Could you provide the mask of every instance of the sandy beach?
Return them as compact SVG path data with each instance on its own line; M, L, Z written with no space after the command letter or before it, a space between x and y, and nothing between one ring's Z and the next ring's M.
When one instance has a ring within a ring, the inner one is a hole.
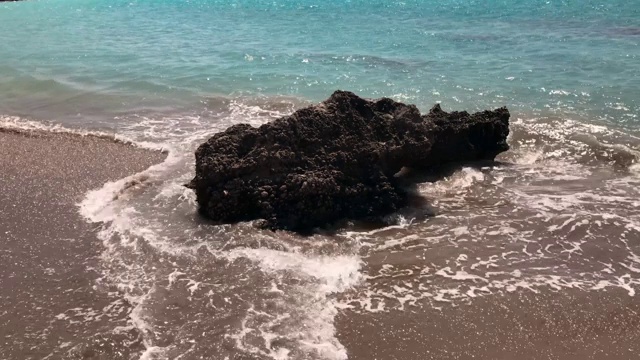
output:
M92 337L95 344L91 350L75 349L74 353L80 358L102 356L109 359L129 358L125 352L139 350L136 332L122 334L122 341L128 342L126 346L118 346L111 337L108 344L100 338L101 329L112 329L118 325L125 325L128 318L128 305L117 294L99 286L97 263L103 245L95 236L96 227L81 219L76 205L87 191L102 186L105 182L118 179L143 170L153 164L162 161L164 155L100 137L38 132L18 132L0 129L0 248L0 359L15 359L68 358L68 347L74 339ZM117 352L109 353L116 348Z
M285 0L39 1L0 1L0 360L451 360L640 360L640 1Z
M161 161L165 155L101 137L56 133L1 130L0 135L0 289L0 359L131 359L149 353L150 344L168 345L168 358L183 352L194 358L262 359L288 339L281 335L269 347L244 326L258 326L258 330L278 334L284 326L275 321L269 326L253 325L254 315L269 318L260 308L278 310L281 303L271 301L274 292L311 279L302 274L291 273L275 286L266 279L247 283L246 274L257 274L247 261L214 259L202 248L199 260L158 254L149 257L149 246L140 241L140 257L132 257L128 247L106 256L104 243L95 236L101 226L81 219L77 205L89 190L102 187L105 182L126 177ZM348 308L367 297L360 294L352 301L336 295L342 309L335 317L335 335L350 360L499 359L547 359L570 360L595 359L634 360L640 352L640 304L634 296L634 289L611 279L606 288L589 292L599 283L590 279L573 283L555 282L563 288L535 285L517 276L504 282L517 281L518 291L503 291L489 274L459 280L455 284L486 285L496 293L485 297L458 285L460 297L453 301L444 297L436 301L411 300L412 291L439 291L443 276L426 277L434 271L419 271L424 265L440 267L443 259L454 259L463 267L467 258L456 255L460 251L474 253L478 265L466 264L471 274L484 274L480 269L490 263L511 272L511 263L501 263L495 253L515 259L516 249L526 253L540 247L553 256L541 258L538 265L560 264L558 268L588 274L593 264L619 261L623 264L628 249L634 249L637 238L630 228L618 238L629 238L629 248L602 240L580 249L581 258L562 255L572 239L546 235L523 250L517 241L496 247L491 243L470 244L465 242L421 243L420 237L408 237L405 245L386 248L384 238L401 236L407 229L386 230L375 235L381 251L370 250L362 272L373 275L369 283L361 283L355 290L380 289L386 298L369 297L373 304L385 303L385 311L363 311L362 307ZM120 260L149 265L158 281L140 307L154 316L145 316L146 323L132 325L132 307L114 279L103 279L102 268ZM427 239L442 226L448 232L452 219L433 218L421 236ZM316 296L317 287L311 286L291 293L297 296L308 290L317 309L326 309L330 303ZM265 232L256 236L273 244L282 234ZM612 234L621 227L604 220L600 231ZM228 244L245 241L247 236L230 231ZM195 344L172 340L182 335L173 331L186 331ZM189 215L181 221L194 222L192 206L184 205ZM299 265L314 268L314 257L308 257ZM331 275L330 266L321 261L320 272ZM309 322L306 315L292 320L292 324ZM182 246L183 235L176 234L176 247ZM290 359L306 358L302 353L292 353ZM236 349L241 340L246 342L244 352ZM248 227L237 226L238 231L255 231ZM220 286L221 280L233 285L228 288ZM189 269L189 277L177 270ZM586 256L594 257L592 261L581 261ZM402 298L406 307L397 308ZM634 268L632 262L621 270ZM168 261L154 261L165 256Z

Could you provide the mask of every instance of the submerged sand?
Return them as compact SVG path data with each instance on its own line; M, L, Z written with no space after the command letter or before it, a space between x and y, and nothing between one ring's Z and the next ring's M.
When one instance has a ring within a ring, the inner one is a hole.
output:
M42 132L19 132L0 129L0 290L0 359L60 358L66 345L79 337L95 337L94 342L100 343L100 328L112 329L117 325L127 325L128 305L114 292L100 288L99 274L96 265L103 245L95 237L96 226L88 223L81 218L76 205L88 190L100 187L106 182L133 174L163 160L163 154L142 149L106 138ZM126 353L140 348L137 334L124 332L121 339L125 344L113 344L114 337L84 354L78 349L78 355L84 357L96 357L96 349L102 349L108 359L127 358ZM118 350L110 354L109 348Z

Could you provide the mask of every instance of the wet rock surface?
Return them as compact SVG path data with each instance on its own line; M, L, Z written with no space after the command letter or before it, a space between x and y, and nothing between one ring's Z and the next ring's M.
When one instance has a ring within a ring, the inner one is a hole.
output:
M346 219L372 220L397 211L408 204L409 195L404 183L397 174L403 167L425 171L447 163L494 159L497 154L508 149L506 139L509 132L509 111L505 108L471 114L464 112L444 112L438 104L425 116L413 105L407 105L387 98L368 100L346 91L336 91L330 98L319 104L305 108L257 128L244 124L233 126L215 135L196 150L196 177L187 185L196 192L200 213L214 221L228 223L260 219L262 227L305 232Z

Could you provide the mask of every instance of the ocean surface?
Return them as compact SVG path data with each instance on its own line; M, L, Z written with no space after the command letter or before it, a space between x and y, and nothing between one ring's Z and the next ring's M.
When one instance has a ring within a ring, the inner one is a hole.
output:
M0 3L0 127L105 134L145 147L169 151L166 161L145 171L94 190L78 203L85 221L97 223L102 254L96 286L114 294L114 306L104 309L72 308L50 321L91 322L102 312L128 311L128 325L98 330L110 336L141 338L144 350L134 351L122 345L104 358L143 359L354 359L347 339L339 337L337 319L365 314L372 317L462 306L515 293L542 293L624 291L625 296L636 296L640 286L640 3L636 1L509 0L493 1L453 0L394 1L390 0L260 1L180 0L39 0ZM506 106L512 111L510 148L493 167L464 166L442 180L418 185L436 216L426 218L406 213L388 217L389 226L376 229L345 228L334 235L319 233L310 237L254 229L253 224L211 225L197 217L194 194L183 186L193 175L193 150L207 137L236 123L259 125L328 97L336 89L349 90L368 98L388 97L416 105L424 112L437 102L446 110L477 110ZM82 338L47 349L51 358L69 358L93 345Z

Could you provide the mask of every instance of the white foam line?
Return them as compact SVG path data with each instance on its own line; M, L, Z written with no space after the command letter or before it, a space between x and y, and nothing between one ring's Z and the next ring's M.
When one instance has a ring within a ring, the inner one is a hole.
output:
M421 239L420 238L417 234L412 234L401 238L389 240L385 241L384 244L381 245L376 248L378 251L387 249L402 245L403 245L408 242L409 242ZM403 247L403 251L407 249L407 247Z
M100 236L103 240L108 239L115 233L124 234L129 231L148 239L152 239L155 235L152 231L145 228L139 228L133 231L135 224L130 221L128 216L122 214L127 214L129 210L117 208L118 199L126 194L127 189L143 184L156 178L167 169L179 162L181 158L176 151L170 151L163 163L153 165L143 171L115 181L105 183L101 188L89 191L81 202L77 204L80 213L87 221L96 223L100 222L109 223L101 232ZM139 360L155 360L164 358L163 353L165 349L152 344L147 334L154 331L141 316L141 306L144 300L155 289L151 288L143 297L130 297L125 290L125 295L134 307L129 316L134 327L140 331L145 349ZM176 280L180 274L172 274ZM109 245L105 240L105 246L109 249Z
M58 124L49 124L42 122L24 119L16 116L4 116L0 115L0 128L22 132L39 131L52 133L71 134L81 136L92 136L111 139L149 150L166 151L168 147L164 144L142 141L138 141L132 138L127 137L120 134L94 130L78 129L69 128Z
M127 177L118 180L105 183L101 188L89 191L83 200L78 204L80 213L85 219L91 222L109 222L115 220L117 216L117 211L113 206L115 201L129 188L151 180L157 177L157 175L163 172L168 168L178 163L183 159L177 155L175 151L170 151L163 162L152 166L143 171Z
M488 282L488 280L482 277L476 275L470 274L465 271L459 271L453 272L450 267L446 267L437 271L435 274L443 277L448 278L455 280L473 280L473 281L477 280L485 282Z

